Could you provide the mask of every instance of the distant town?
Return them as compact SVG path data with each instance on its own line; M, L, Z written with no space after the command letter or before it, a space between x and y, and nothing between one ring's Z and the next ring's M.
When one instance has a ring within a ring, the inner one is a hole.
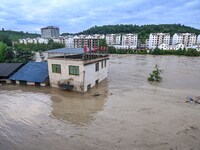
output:
M150 38L145 40L145 43L142 43L140 39L138 39L138 34L136 33L130 33L122 34L124 33L114 34L104 34L78 35L74 35L60 36L60 34L59 27L51 26L46 26L48 27L41 28L41 37L35 38L33 38L19 39L19 43L25 43L23 44L32 43L42 43L46 44L50 41L48 40L51 39L56 43L64 44L66 48L82 48L85 46L92 48L96 46L101 46L100 44L100 40L105 40L108 46L112 46L117 49L123 49L125 50L130 49L134 50L139 49L145 49L143 50L149 49L151 50L157 48L164 50L171 50L186 49L190 48L195 49L200 52L200 35L196 35L195 33L175 33L175 34L171 36L170 33L150 33L149 37Z

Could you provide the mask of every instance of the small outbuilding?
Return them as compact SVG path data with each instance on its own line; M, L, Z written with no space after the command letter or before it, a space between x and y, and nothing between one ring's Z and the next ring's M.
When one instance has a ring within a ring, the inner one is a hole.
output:
M3 83L10 83L9 77L11 76L19 70L23 65L22 63L0 63L0 82Z
M9 78L12 82L16 82L16 84L22 84L31 85L35 85L46 86L48 83L48 66L46 62L29 62L20 69L13 75Z

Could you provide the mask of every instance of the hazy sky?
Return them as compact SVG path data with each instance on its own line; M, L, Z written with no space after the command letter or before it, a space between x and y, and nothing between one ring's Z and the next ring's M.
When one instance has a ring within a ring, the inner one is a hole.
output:
M191 26L200 29L200 0L2 0L0 3L0 28L23 31L34 32L40 33L40 28L42 27L51 25L60 27L61 33L66 32L74 33L82 31L96 25L98 26L102 25L115 24L136 24L140 25L147 24L158 24L179 23Z

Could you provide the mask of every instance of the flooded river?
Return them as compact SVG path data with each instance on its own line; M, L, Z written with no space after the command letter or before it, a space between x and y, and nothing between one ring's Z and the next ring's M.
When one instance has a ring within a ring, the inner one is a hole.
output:
M15 85L4 85L0 86L0 150L98 150L133 150L158 150L162 149L171 150L200 150L200 105L191 103L185 103L187 96L200 96L200 59L192 57L162 56L124 55L111 56L109 63L109 68L108 79L104 81L84 95L72 92L68 92L53 88L23 86ZM162 83L149 83L147 80L148 75L152 70L157 63L164 71ZM99 93L101 95L95 97L91 95Z

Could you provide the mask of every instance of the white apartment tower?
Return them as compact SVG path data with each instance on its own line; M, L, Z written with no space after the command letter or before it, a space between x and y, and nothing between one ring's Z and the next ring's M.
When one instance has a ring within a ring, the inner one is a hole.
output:
M121 34L107 34L106 37L106 43L109 45L121 45Z
M195 34L193 33L176 33L173 35L172 42L173 45L178 44L184 44L186 48L187 47L191 47L196 44L196 38L197 38Z
M134 34L128 33L130 34L122 34L122 40L121 45L125 45L132 49L136 49L137 47L138 38L138 34Z
M153 49L157 47L161 44L165 44L169 45L170 43L170 34L168 33L151 33L149 36L149 49Z

